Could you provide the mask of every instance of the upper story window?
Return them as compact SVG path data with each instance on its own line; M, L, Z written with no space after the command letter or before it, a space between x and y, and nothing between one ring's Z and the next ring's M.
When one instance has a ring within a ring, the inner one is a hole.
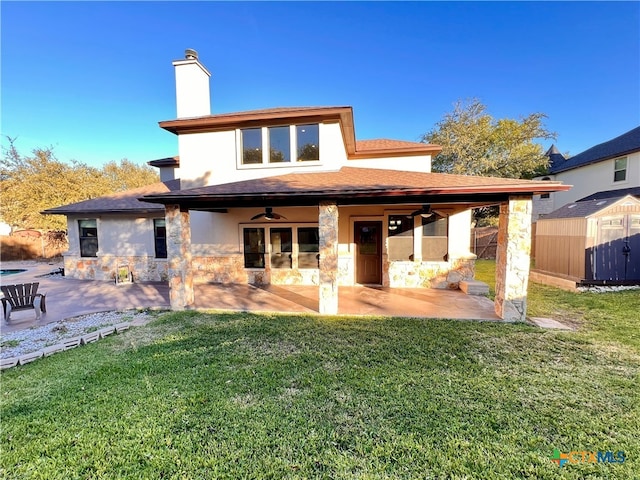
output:
M240 130L241 158L240 165L265 165L284 164L295 162L319 161L319 124L306 124L243 129Z
M543 199L549 199L550 197L550 193L547 192L540 195L540 198ZM541 179L544 181L549 181L551 180L550 177L546 176Z
M89 219L87 220L79 220L79 235L80 253L81 257L97 257L98 246L97 225L97 219Z
M627 157L622 157L614 160L614 182L621 182L626 180L627 164Z

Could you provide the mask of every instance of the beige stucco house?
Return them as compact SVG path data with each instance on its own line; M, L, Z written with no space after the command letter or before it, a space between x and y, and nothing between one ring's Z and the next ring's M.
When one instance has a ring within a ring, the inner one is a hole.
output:
M195 282L309 285L319 287L319 312L337 314L338 288L349 285L374 285L390 287L457 288L461 281L473 279L475 257L469 250L471 207L500 204L500 234L497 266L496 311L505 320L524 320L529 262L532 195L568 189L558 182L517 180L430 173L432 157L441 150L437 145L382 139L357 141L351 106L274 108L234 113L210 114L209 72L193 50L187 50L184 59L173 62L176 76L177 119L160 122L160 127L177 136L179 156L149 162L161 170L161 184L46 211L67 215L70 247L65 257L65 274L79 278L114 279L118 265L127 265L136 281L169 281L172 308L181 309L193 304Z

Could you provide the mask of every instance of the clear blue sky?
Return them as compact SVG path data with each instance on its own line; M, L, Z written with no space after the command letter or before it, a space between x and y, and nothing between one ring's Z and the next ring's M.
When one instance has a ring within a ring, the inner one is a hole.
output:
M77 160L97 166L111 160L129 159L137 163L177 154L177 137L159 128L158 121L176 118L173 60L183 58L185 47L198 50L201 62L211 71L212 111L218 113L282 106L353 105L357 139L388 138L415 141L436 124L458 99L479 98L494 118L518 118L538 111L549 115L545 126L558 133L557 148L573 155L640 125L640 2L284 2L1 2L1 134L18 137L16 145L23 154L36 147L53 146L60 161Z

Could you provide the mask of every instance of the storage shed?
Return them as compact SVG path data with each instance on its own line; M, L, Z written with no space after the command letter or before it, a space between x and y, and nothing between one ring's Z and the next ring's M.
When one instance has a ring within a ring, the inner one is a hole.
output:
M640 198L640 188L635 188L625 192L601 192L564 206L539 219L536 226L535 251L535 271L575 280L577 284L640 284Z

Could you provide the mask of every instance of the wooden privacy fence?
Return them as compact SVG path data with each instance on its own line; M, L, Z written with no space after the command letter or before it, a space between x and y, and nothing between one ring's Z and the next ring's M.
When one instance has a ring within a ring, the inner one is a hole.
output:
M61 256L68 248L68 242L65 232L52 231L22 230L14 232L10 235L4 235L0 236L0 261L32 260L33 259L47 259Z
M485 259L495 259L496 257L498 231L498 227L480 227L476 228L473 228L471 232L471 250L478 258Z

